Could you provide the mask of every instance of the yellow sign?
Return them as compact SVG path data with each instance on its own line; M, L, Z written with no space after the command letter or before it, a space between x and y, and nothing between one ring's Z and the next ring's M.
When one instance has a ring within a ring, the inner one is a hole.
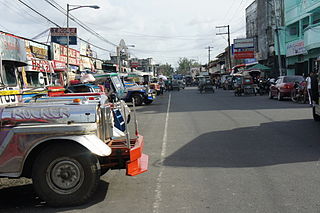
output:
M1 90L0 92L0 96L11 95L16 95L20 94L20 91L18 90Z

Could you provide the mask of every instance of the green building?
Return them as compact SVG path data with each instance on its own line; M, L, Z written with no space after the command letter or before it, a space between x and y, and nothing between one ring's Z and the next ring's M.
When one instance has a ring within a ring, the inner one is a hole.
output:
M285 43L287 70L287 75L307 75L310 71L319 69L320 59L320 0L285 0Z

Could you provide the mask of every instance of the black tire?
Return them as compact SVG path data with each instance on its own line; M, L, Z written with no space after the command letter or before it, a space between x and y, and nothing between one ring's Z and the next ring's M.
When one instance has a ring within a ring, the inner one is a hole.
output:
M293 102L297 102L298 101L296 95L296 90L292 90L291 95L291 99Z
M39 197L45 201L51 206L73 206L83 204L89 200L96 190L99 183L100 175L100 166L97 157L92 154L87 150L79 145L64 144L60 144L49 146L40 153L36 160L32 170L32 177L34 188Z
M313 105L313 111L312 109L313 113L313 117L314 121L319 122L320 122L320 116L315 113L315 108Z
M282 101L283 99L283 98L280 91L278 91L277 98L278 101Z
M153 100L146 99L144 102L146 105L150 105L153 101Z
M133 100L134 99L136 107L137 106L141 106L143 103L144 99L142 95L138 93L134 93L132 96Z
M269 99L273 99L273 96L271 91L269 91L268 95Z

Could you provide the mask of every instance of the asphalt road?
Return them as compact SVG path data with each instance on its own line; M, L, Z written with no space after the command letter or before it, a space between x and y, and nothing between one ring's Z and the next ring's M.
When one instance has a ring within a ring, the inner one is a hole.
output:
M99 189L91 202L84 206L57 209L48 207L37 198L28 182L10 182L14 186L9 187L6 180L1 180L0 199L0 212L65 212L166 213L185 212L189 213L216 212L234 212L238 213L265 212L273 213L278 212L320 212L320 125L312 120L310 108L306 105L296 104L289 101L282 101L270 100L265 96L255 96L235 97L231 91L218 90L215 94L211 93L201 94L194 88L188 88L179 92L175 91L159 97L154 104L137 108L138 114L140 131L145 137L145 151L150 157L148 172L135 177L126 177L123 171L111 171L102 177Z

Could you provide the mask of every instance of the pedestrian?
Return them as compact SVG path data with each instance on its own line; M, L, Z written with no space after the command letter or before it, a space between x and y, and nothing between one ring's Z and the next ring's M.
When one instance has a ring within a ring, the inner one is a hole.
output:
M312 103L312 97L311 82L311 77L313 76L313 72L310 72L307 78L306 77L307 89L309 100L309 104L311 107Z
M164 82L162 78L159 79L160 90L160 94L163 95L165 87Z

